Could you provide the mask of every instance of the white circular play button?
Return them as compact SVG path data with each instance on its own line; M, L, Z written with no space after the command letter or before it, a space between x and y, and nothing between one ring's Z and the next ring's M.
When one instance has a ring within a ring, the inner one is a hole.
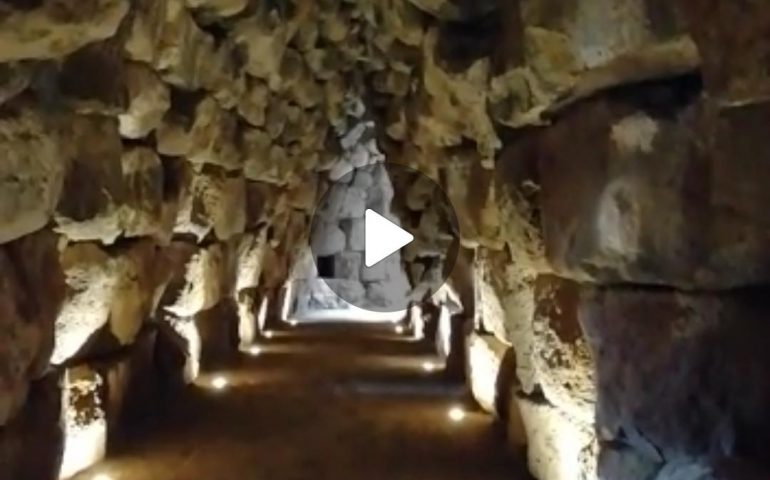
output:
M357 168L329 182L313 216L310 235L310 244L316 269L304 280L303 301L310 308L325 309L342 308L347 305L378 312L403 312L413 302L418 302L438 291L453 268L459 245L456 217L447 197L436 182L413 169L389 163L377 163Z
M414 236L408 232L378 213L368 208L365 212L365 265L367 268L372 267L404 247L414 241Z

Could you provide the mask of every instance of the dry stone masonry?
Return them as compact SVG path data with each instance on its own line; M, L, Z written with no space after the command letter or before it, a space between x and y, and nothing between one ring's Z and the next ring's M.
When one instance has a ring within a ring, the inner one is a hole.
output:
M51 480L72 474L99 460L120 430L158 403L169 389L194 381L199 372L222 361L258 336L265 317L278 315L282 287L306 269L309 219L328 182L374 160L409 165L442 183L458 214L459 234L472 260L449 278L473 327L466 340L470 387L482 407L507 424L509 445L527 455L531 472L540 480L746 480L751 470L768 471L770 365L766 345L770 271L769 96L770 9L764 1L645 0L0 0L0 477L16 480ZM360 218L347 218L331 236L336 270L355 276L361 250ZM419 181L404 201L420 225L438 225L440 219L421 214ZM398 270L418 280L428 274L408 251Z

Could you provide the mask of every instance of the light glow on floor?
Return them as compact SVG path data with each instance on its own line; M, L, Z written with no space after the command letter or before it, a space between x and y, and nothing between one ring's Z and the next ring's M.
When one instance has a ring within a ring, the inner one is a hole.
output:
M403 325L396 325L394 328L395 333L399 334L399 335L403 334L405 330Z
M229 382L226 377L222 376L218 376L214 378L213 378L211 382L211 386L216 390L220 391L225 389L229 386Z
M100 474L96 474L92 479L93 480L115 480L114 477L105 473L98 473Z
M422 369L426 372L430 373L435 371L439 368L438 367L435 362L429 361L424 361L421 365Z
M452 422L457 423L462 422L466 417L466 412L462 407L458 406L453 406L455 407L450 408L447 414L448 417Z
M254 357L259 356L262 352L262 348L258 346L254 345L247 348L246 351L247 354Z
M274 332L272 331L265 331L263 335L264 335L264 337L268 339L272 339L274 336Z

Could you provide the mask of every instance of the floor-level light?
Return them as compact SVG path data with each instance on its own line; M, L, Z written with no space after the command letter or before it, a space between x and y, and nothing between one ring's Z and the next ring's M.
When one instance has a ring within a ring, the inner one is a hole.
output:
M263 334L265 338L270 339L272 339L274 336L274 332L272 331L265 331Z
M399 335L403 334L405 330L403 325L396 325L394 328L395 333L399 334Z
M447 414L448 418L454 423L458 423L464 420L466 416L466 412L462 407L458 406L453 406L455 407L450 408Z
M105 473L99 473L92 478L92 480L114 480L114 477Z
M288 321L288 322L290 326L294 327L298 326L299 322L296 320L292 320L294 319Z
M254 345L247 348L246 351L247 354L254 357L259 356L262 352L262 348L258 346Z
M211 382L211 386L216 390L224 390L229 384L228 379L223 376L218 376L213 378Z
M421 366L424 371L429 373L432 372L436 371L438 367L437 366L434 362L430 361L424 361Z

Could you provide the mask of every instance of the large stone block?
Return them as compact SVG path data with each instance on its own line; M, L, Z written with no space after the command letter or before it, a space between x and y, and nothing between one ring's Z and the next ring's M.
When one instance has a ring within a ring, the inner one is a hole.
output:
M690 295L670 290L643 290L629 287L584 292L579 315L596 360L597 380L597 429L605 440L620 439L644 457L658 462L672 460L681 455L721 457L736 454L748 459L766 460L765 447L770 436L770 424L763 412L770 396L767 350L764 340L769 332L766 318L768 310L767 293L763 290L715 294Z
M134 5L132 20L125 45L126 54L131 60L148 63L157 71L166 82L184 89L193 90L212 87L212 79L223 73L223 65L216 49L214 38L198 27L191 13L186 7L182 0L141 0Z
M126 109L128 101L126 88L127 82L125 65L122 53L122 45L119 40L113 39L88 45L78 50L63 60L57 77L58 91L65 103L73 108L76 112L84 114L99 114L112 116L122 113Z
M578 318L580 305L581 288L579 284L550 276L538 276L534 283L535 310L532 320L532 362L536 371L538 383L546 399L553 405L566 415L584 425L590 425L594 422L596 397L593 356L582 331Z
M267 248L267 229L262 229L259 233L255 234L249 233L242 236L237 247L237 271L235 285L235 292L258 287L261 279L264 262L265 252Z
M4 365L0 379L2 390L0 397L0 425L4 425L24 405L30 381L39 377L46 371L53 347L54 322L63 301L64 285L59 265L55 237L46 232L41 232L7 244L0 252L0 323L4 333L3 342L0 346L0 363ZM40 292L46 292L41 299Z
M0 470L5 478L17 480L58 480L64 448L64 434L62 424L62 392L60 384L60 374L52 373L31 385L29 396L22 412L0 431Z
M87 365L66 368L64 379L62 420L64 425L65 443L61 469L59 474L61 478L69 478L101 461L106 456L107 440L107 418L102 394L104 386L104 379L99 372Z
M201 348L201 368L205 370L214 368L233 360L237 354L239 343L239 333L238 329L239 323L238 308L234 299L226 298L210 309L197 313L194 320L195 324L200 336Z
M517 403L528 440L528 463L530 472L538 479L551 480L593 480L597 478L596 468L597 448L594 433L590 425L583 425L575 422L556 408L546 403L538 403L521 397Z
M190 132L191 143L190 149L187 153L187 158L199 168L206 164L216 165L227 170L238 170L242 167L243 159L237 145L238 125L237 116L221 108L214 98L207 97L197 105L194 122Z
M266 5L261 5L255 14L240 20L234 27L232 34L236 44L242 45L246 53L245 71L254 76L266 80L272 84L280 81L280 66L290 38L288 34L286 24L282 22L277 12Z
M542 189L540 200L547 256L553 268L560 274L583 280L673 285L684 288L727 288L764 282L770 275L770 258L765 247L767 212L759 206L765 202L767 173L762 162L770 148L769 138L756 127L770 118L769 103L722 109L699 100L697 79L686 78L639 87L630 87L584 103L570 111L545 134L544 149L538 157ZM742 141L734 141L739 131Z
M689 23L689 28L698 47L703 63L702 69L707 90L723 102L730 104L743 104L754 101L765 101L770 95L770 76L762 66L770 51L770 43L767 38L770 33L770 11L762 1L750 1L742 3L728 2L716 4L702 0L682 0L678 2L683 13Z
M0 219L0 244L41 229L50 219L60 196L67 166L67 157L62 151L61 138L58 134L52 119L36 112L34 108L23 107L23 110L0 118L0 155L4 159L0 167Z
M164 292L161 305L165 310L180 318L190 318L199 312L210 308L217 304L225 293L227 283L225 276L227 262L226 253L222 245L215 244L207 248L201 248L182 242L173 242L166 252L171 266L171 279Z
M164 284L165 267L154 244L150 241L140 241L106 251L91 243L70 244L61 254L61 264L66 279L67 291L66 299L56 321L55 347L51 361L55 364L60 364L75 356L84 354L91 350L105 354L132 343L151 313L160 287Z
M36 3L36 7L29 9L15 9L7 4L0 7L0 62L30 59L52 59L66 55L90 43L114 36L119 26L129 9L129 2L125 0L99 0L85 5L77 1L63 1L46 0Z
M530 393L534 391L537 381L537 371L533 361L534 342L533 321L535 308L533 278L529 276L520 276L515 264L502 252L482 251L476 262L476 283L478 289L476 303L476 320L485 330L493 333L497 339L513 346L516 358L516 372L523 391Z
M170 107L170 97L168 88L148 66L138 63L129 63L126 67L126 87L128 99L128 105L125 112L119 114L121 136L131 139L137 139L145 137L161 125L163 117Z
M205 170L199 173L194 172L188 169L182 176L182 189L179 209L173 233L193 235L199 242L211 235L220 240L227 240L243 232L246 224L246 181L240 176L232 176L223 170L215 169Z
M467 370L466 375L474 398L485 411L494 415L498 414L498 402L500 391L499 377L503 374L504 360L510 347L497 339L493 336L487 335L471 334L466 341Z
M121 206L127 196L122 170L122 147L117 121L95 116L77 116L72 119L68 141L72 161L67 171L61 198L57 206L56 219L59 231L74 240L99 240L108 244L112 243L121 235L120 214Z

